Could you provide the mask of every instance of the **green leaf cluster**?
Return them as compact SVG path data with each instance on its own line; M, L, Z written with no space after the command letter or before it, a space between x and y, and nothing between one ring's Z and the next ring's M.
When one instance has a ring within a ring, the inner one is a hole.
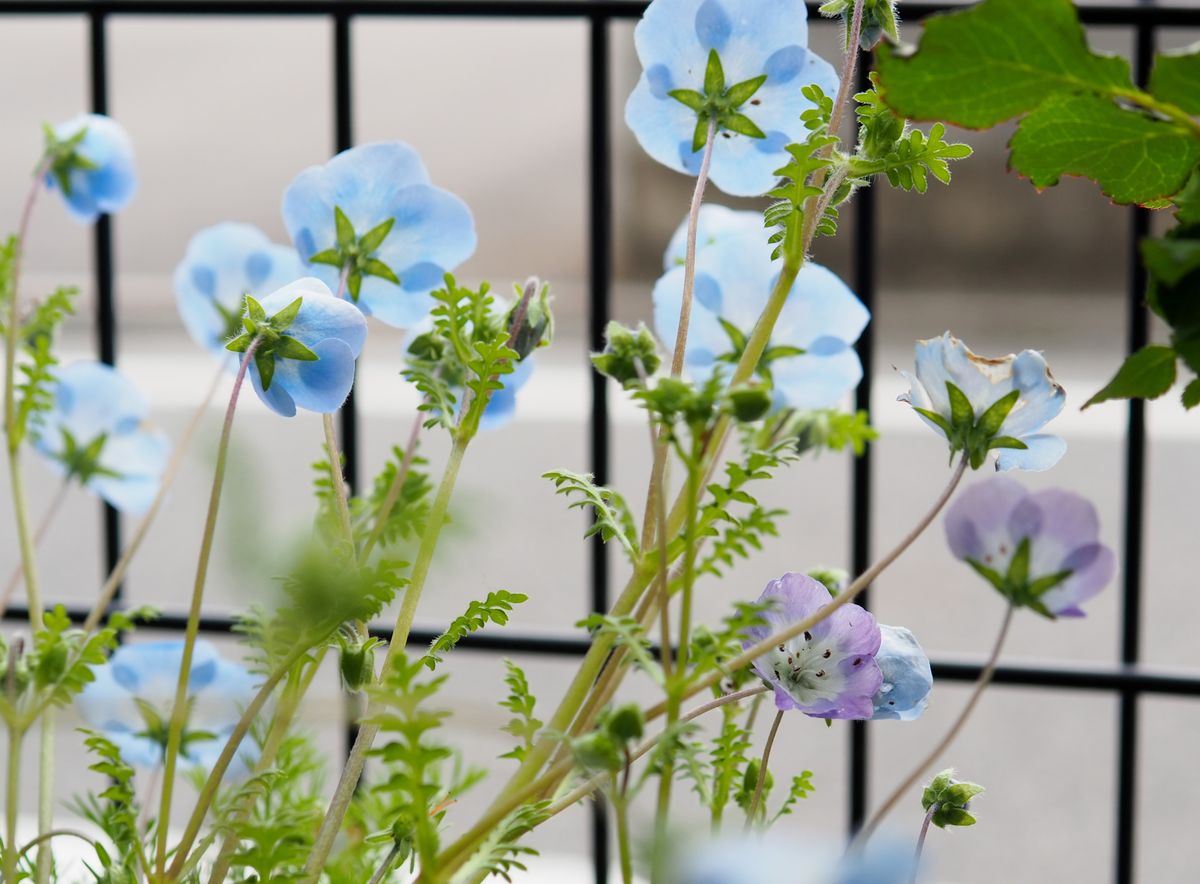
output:
M536 850L520 843L523 836L546 820L551 802L547 800L523 805L505 817L463 867L456 880L469 881L489 876L497 876L511 883L513 873L528 871L522 859L538 855Z
M823 191L812 182L814 175L835 165L828 155L838 140L828 132L832 102L815 84L803 87L803 94L816 106L803 114L810 133L804 142L787 145L790 161L775 172L783 181L767 195L774 200L764 213L765 226L772 231L768 241L775 246L772 259L782 258L793 263L803 259L805 221L808 202L816 203ZM836 228L836 208L817 220L816 233L832 235Z
M592 365L602 374L615 380L627 389L644 385L647 379L656 372L662 361L655 338L642 322L635 329L629 328L612 319L605 328L605 350L591 356Z
M48 173L53 177L64 195L70 196L72 192L71 176L74 171L95 171L100 167L93 161L78 151L89 132L86 126L66 138L60 138L49 124L43 124L44 144L44 160Z
M997 435L1007 417L1020 398L1020 390L1013 390L990 405L977 418L973 406L965 393L950 380L946 385L952 412L949 418L929 409L913 406L914 410L935 424L945 435L949 443L951 461L956 453L963 451L973 469L980 469L992 450L1004 448L1011 449L1024 449L1028 446L1018 438Z
M922 807L927 811L934 809L931 822L940 828L951 826L972 826L978 821L968 810L971 800L985 791L984 787L973 783L959 781L954 779L955 769L947 769L936 775L925 789L922 796Z
M507 672L504 680L509 690L507 697L499 704L514 715L502 729L520 740L517 746L499 757L516 759L520 763L533 748L536 736L543 726L543 722L535 716L536 698L533 694L524 671L516 663L506 659L505 664Z
M598 534L605 543L616 539L631 562L636 561L639 553L639 541L634 519L623 496L614 489L595 485L593 476L561 469L544 473L542 477L553 482L557 493L570 497L579 496L569 504L568 509L582 509L591 508L594 520L585 533L585 538Z
M283 359L302 361L318 361L318 355L297 339L283 333L294 323L302 307L303 298L297 298L272 316L268 317L262 305L248 293L245 297L245 314L242 318L244 333L229 342L225 349L238 353L247 353L254 346L253 357L264 392L270 389L277 361Z
M673 89L667 94L698 114L691 147L694 153L706 146L711 121L715 119L716 131L735 133L758 139L764 139L767 135L741 110L769 77L765 74L727 86L723 64L716 49L710 49L706 67L703 90Z
M483 601L471 601L464 614L454 619L445 632L433 641L428 652L420 661L432 671L444 660L441 655L450 651L465 637L484 628L489 622L501 626L508 622L509 615L515 606L528 600L528 596L503 590L489 592Z
M1092 52L1071 0L987 0L968 9L929 18L918 49L880 47L877 60L880 88L887 103L904 118L945 121L969 128L987 128L1014 117L1023 117L1011 142L1010 167L1040 188L1055 185L1064 174L1089 177L1116 203L1154 204L1181 191L1200 159L1200 124L1193 117L1197 113L1196 88L1200 66L1196 51L1158 55L1148 91L1135 87L1127 60Z
M89 792L72 803L72 810L79 816L93 824L104 836L104 840L94 840L95 864L85 861L85 866L98 884L133 884L140 879L141 872L147 868L145 848L138 824L139 806L134 787L135 770L123 760L119 748L101 733L81 728L86 750L98 758L88 769L108 779L108 786L98 794Z

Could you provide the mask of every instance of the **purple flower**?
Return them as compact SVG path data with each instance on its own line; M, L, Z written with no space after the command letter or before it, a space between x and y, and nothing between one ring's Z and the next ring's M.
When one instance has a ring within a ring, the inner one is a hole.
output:
M1085 616L1079 605L1098 594L1113 577L1116 561L1113 551L1099 540L1099 520L1094 506L1082 496L1058 488L1031 492L1008 477L994 477L974 485L961 493L945 515L945 527L949 546L956 557L970 564L1015 605L1027 606L1047 616Z
M776 705L781 710L797 709L813 717L832 719L869 719L874 711L873 699L882 685L882 673L874 658L881 645L881 632L873 616L858 605L846 604L810 630L778 646L754 662L755 671L775 690ZM763 614L766 625L747 629L744 644L746 648L780 630L813 615L833 600L827 587L807 575L790 572L768 584L758 602L775 604Z

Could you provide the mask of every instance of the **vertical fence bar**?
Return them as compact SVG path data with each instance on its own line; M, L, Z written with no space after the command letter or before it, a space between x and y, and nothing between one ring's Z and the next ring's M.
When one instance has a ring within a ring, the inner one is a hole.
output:
M94 226L94 251L95 319L98 355L101 362L114 366L116 359L116 310L115 306L113 224L112 217L106 214L100 216ZM102 11L94 10L89 13L89 71L90 103L93 113L105 114L109 113L106 15ZM104 570L106 574L112 571L120 556L121 546L119 513L110 505L103 503L102 508ZM124 587L118 587L113 603L119 605Z
M345 13L334 13L333 18L333 85L334 147L337 153L353 146L353 115L351 17ZM361 375L360 371L356 376L355 384L340 411L340 445L344 459L343 473L351 494L359 491L359 448L356 391ZM346 691L343 696L344 750L347 755L357 736L357 724L360 708L357 696Z
M852 287L868 310L874 313L876 298L876 228L877 208L875 187L867 187L855 196ZM872 449L869 444L863 454L852 461L851 574L861 574L870 566L872 503ZM851 722L849 753L849 829L852 834L861 826L868 812L869 780L869 723L861 721ZM871 319L855 346L863 368L863 376L855 394L855 409L870 411L873 383L875 319ZM870 88L869 67L864 64L859 69L859 90ZM869 606L869 591L860 595L859 604Z
M1124 490L1125 517L1123 536L1121 662L1134 665L1139 661L1142 605L1142 576L1146 467L1145 401L1138 399L1129 401ZM1132 884L1135 878L1135 848L1137 801L1139 694L1136 689L1127 688L1121 692L1119 704L1118 767L1116 813L1116 849L1114 879L1118 884ZM1149 313L1143 300L1147 279L1138 244L1149 233L1150 217L1147 209L1133 208L1129 231L1128 349L1131 354L1149 342ZM1155 31L1149 24L1139 24L1135 31L1134 66L1138 83L1144 86L1148 80L1154 51Z
M610 71L609 18L597 12L589 20L589 116L588 197L589 213L587 230L589 238L588 345L592 351L602 350L604 329L610 317L611 263L611 186L609 104ZM610 434L606 377L591 371L590 463L597 485L607 484L609 478L609 438ZM609 560L606 546L598 535L591 539L590 580L590 611L605 613L608 609ZM605 884L608 878L609 858L609 832L604 802L598 801L592 803L591 847L595 884Z

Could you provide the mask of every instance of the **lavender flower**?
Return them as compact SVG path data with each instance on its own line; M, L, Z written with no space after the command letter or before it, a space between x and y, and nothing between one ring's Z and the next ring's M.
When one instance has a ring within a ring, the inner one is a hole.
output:
M1015 605L1027 606L1048 617L1084 617L1081 604L1100 593L1116 571L1114 551L1099 541L1099 520L1094 506L1080 495L1056 488L1031 492L1008 477L992 477L961 492L946 514L945 527L948 543L954 555L969 564Z
M162 763L184 645L180 640L125 645L114 652L108 663L93 670L95 677L78 696L77 705L82 718L118 746L125 761L133 766L156 767ZM254 694L255 680L242 666L222 659L212 644L202 639L195 644L188 685L188 717L180 756L186 765L210 769ZM253 757L254 748L247 747L238 753L239 768L244 772Z
M873 699L882 686L882 673L875 659L881 643L881 632L873 616L858 605L847 604L803 634L780 645L755 661L754 669L775 691L776 706L781 710L797 709L813 717L832 719L869 719L874 711ZM763 615L766 625L747 629L744 644L746 648L780 630L816 613L833 599L829 589L806 574L790 573L768 583L758 603L775 603Z
M919 341L916 346L916 376L901 372L912 388L898 400L909 403L929 426L947 436L952 452L965 451L975 469L981 466L990 450L999 449L996 470L1045 470L1055 465L1065 452L1066 444L1060 437L1037 432L1061 411L1066 397L1063 388L1055 382L1041 353L1031 350L1000 358L979 357L947 331L941 337Z

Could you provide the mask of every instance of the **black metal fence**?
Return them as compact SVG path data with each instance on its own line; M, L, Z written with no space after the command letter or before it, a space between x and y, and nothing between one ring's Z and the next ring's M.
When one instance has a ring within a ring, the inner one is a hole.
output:
M588 121L589 347L599 350L610 313L611 289L610 23L640 17L648 0L0 0L0 20L13 15L78 16L89 21L89 78L91 111L105 114L109 107L107 22L122 15L231 17L262 16L325 18L332 23L333 148L340 151L353 145L352 20L373 17L465 17L481 19L567 19L586 23L589 33ZM1146 442L1145 404L1129 403L1125 453L1120 664L1082 667L1003 664L995 673L996 684L1107 693L1119 697L1115 832L1112 876L1116 884L1133 884L1135 873L1139 698L1143 695L1200 696L1200 675L1183 675L1154 670L1140 663ZM1130 27L1135 35L1133 64L1140 83L1147 82L1159 29L1200 27L1200 6L1160 6L1151 0L1128 0L1123 4L1077 3L1082 18L1088 25ZM118 353L112 218L102 217L95 226L95 323L99 359L114 364ZM1149 315L1143 299L1146 278L1136 243L1149 231L1149 211L1131 208L1128 235L1127 344L1131 353L1149 342ZM852 286L867 307L873 309L876 292L876 203L870 188L855 197ZM509 631L470 637L461 644L464 650L578 657L588 650L586 638L525 635ZM869 566L871 553L872 466L870 452L854 462L852 478L852 569L859 574ZM869 786L869 723L855 722L850 730L848 829L856 829L866 817ZM609 475L609 417L605 382L593 373L590 421L590 469L601 484ZM605 549L597 537L590 550L590 606L598 612L609 608L609 568ZM359 487L358 423L353 396L342 412L341 427L347 477L352 487ZM592 805L592 856L596 884L608 880L608 830L602 810ZM865 374L856 394L857 408L870 408L874 344L873 322L857 343ZM105 563L111 570L121 553L120 521L115 510L105 506L102 517ZM983 663L934 660L935 678L971 683L979 676ZM963 4L939 2L903 2L905 17L910 21ZM229 632L234 622L228 617L204 617L202 631ZM155 625L167 629L182 629L186 623L184 612L166 612ZM436 634L413 630L414 642L430 642ZM5 618L24 618L27 612L13 607ZM820 3L808 2L811 16Z

